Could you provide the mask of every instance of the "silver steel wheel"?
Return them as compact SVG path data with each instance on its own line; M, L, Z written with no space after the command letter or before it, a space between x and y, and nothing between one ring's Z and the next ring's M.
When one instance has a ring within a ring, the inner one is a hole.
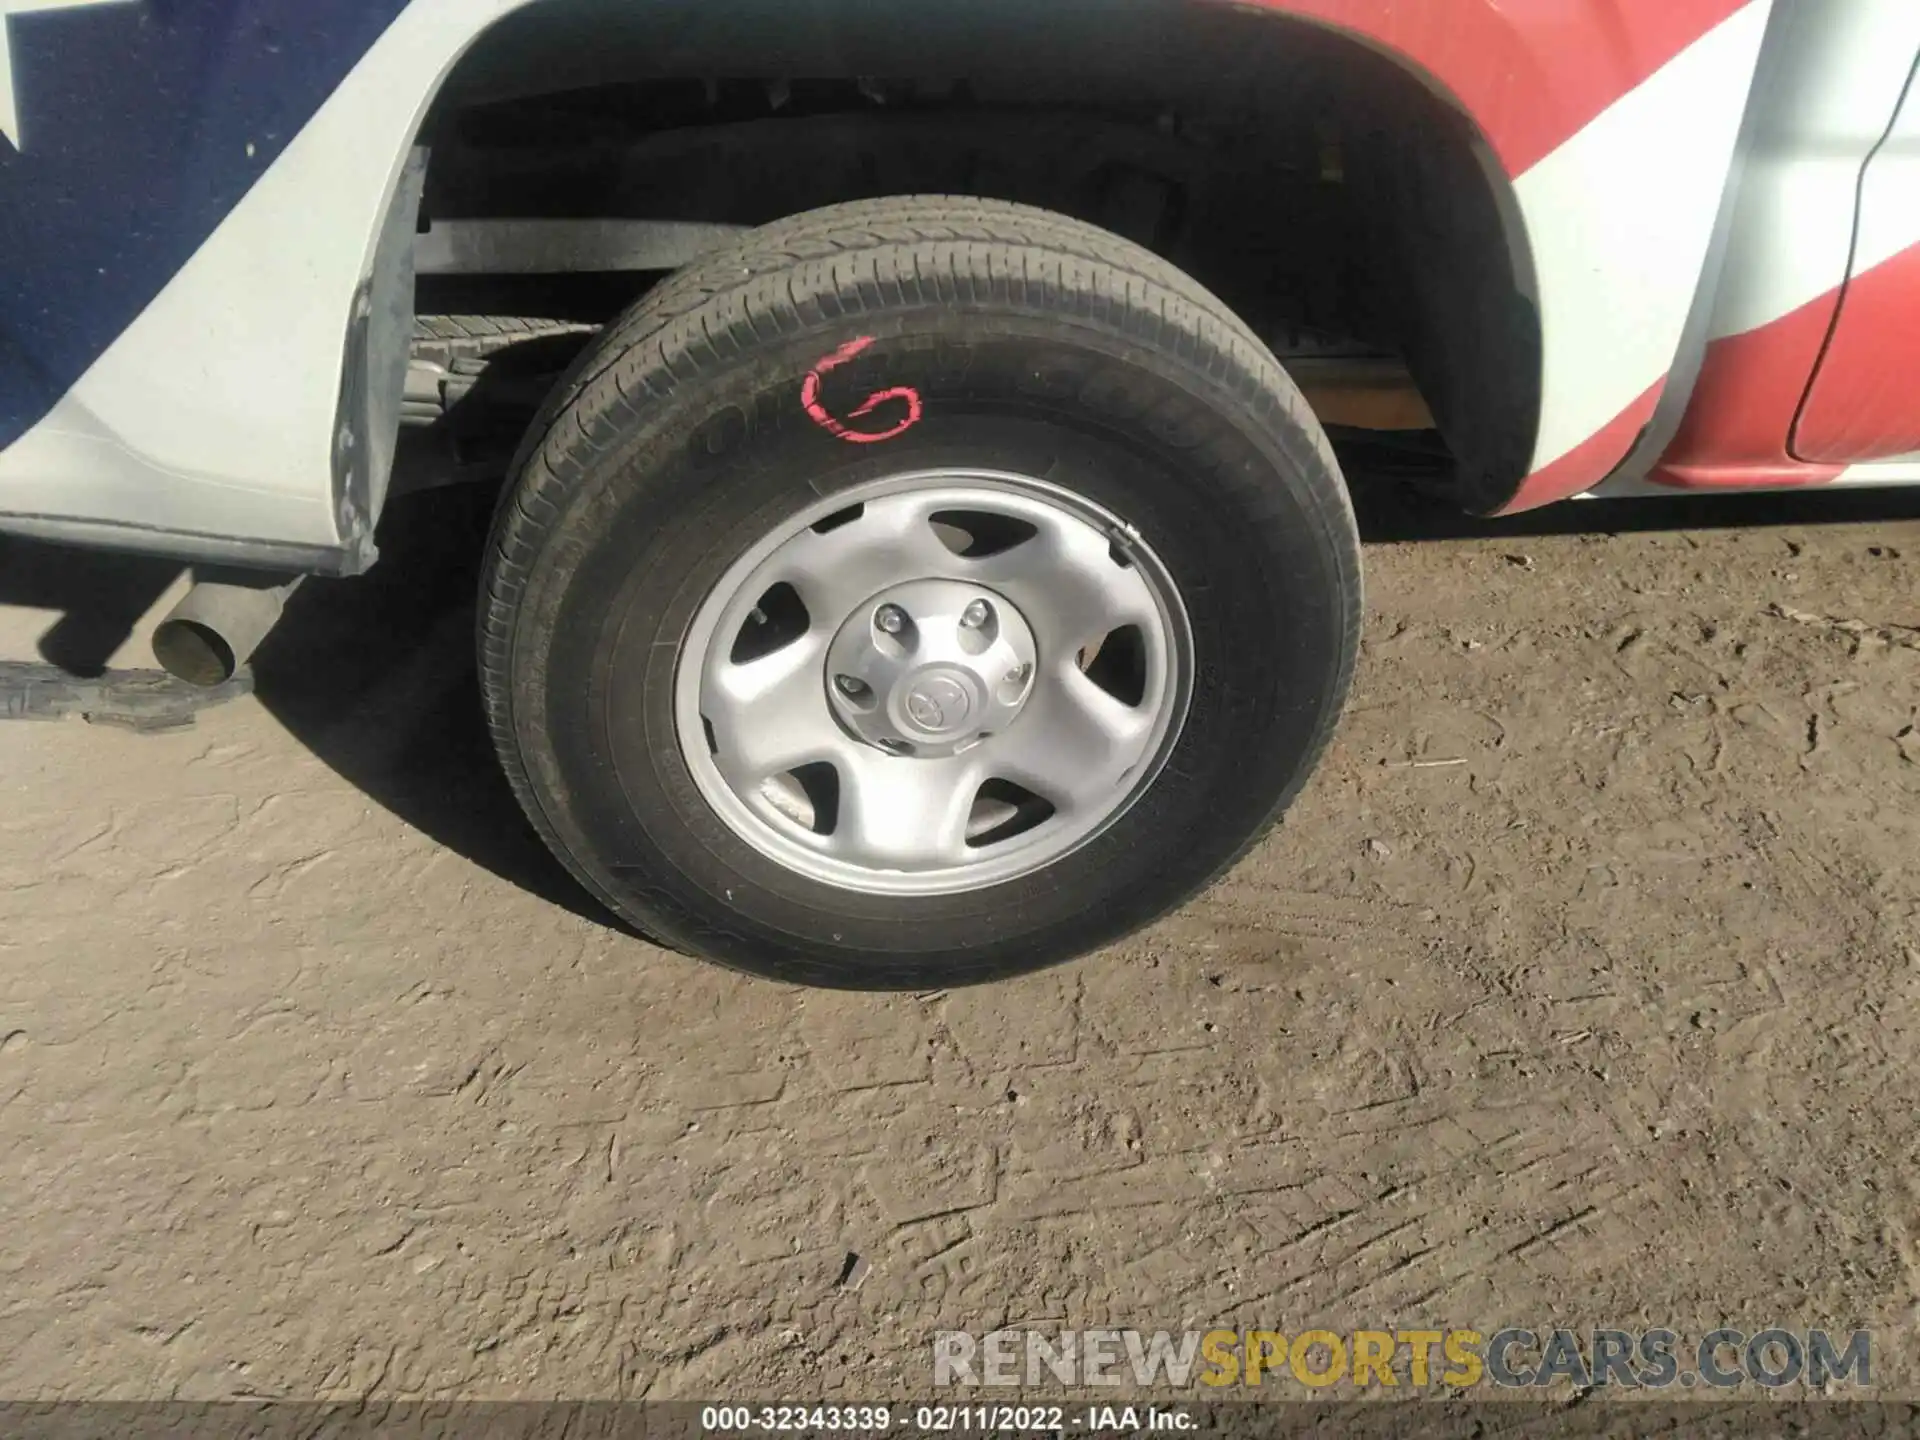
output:
M681 654L674 697L677 741L703 797L736 835L781 865L829 885L896 895L948 894L1002 882L1053 863L1111 825L1153 781L1179 732L1191 687L1192 645L1184 609L1167 573L1142 538L1095 505L1045 481L999 472L940 470L902 474L834 495L787 521L730 568L696 611Z

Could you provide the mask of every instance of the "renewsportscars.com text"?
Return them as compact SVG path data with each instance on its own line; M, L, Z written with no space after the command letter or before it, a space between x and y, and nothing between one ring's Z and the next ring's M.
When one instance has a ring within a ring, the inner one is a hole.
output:
M1469 1329L1433 1329L1140 1331L1136 1330L937 1332L932 1343L936 1386L1022 1387L1039 1385L1260 1387L1268 1384L1397 1388L1540 1388L1562 1383L1577 1388L1678 1389L1850 1385L1871 1385L1871 1335L1865 1331L1716 1328L1690 1340L1672 1329L1536 1329L1509 1327L1486 1333Z

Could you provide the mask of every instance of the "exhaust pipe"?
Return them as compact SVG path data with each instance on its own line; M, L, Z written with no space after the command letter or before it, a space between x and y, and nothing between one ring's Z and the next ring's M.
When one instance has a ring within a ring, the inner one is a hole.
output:
M157 626L152 643L156 659L168 673L196 687L213 687L232 679L279 620L287 600L306 577L217 571L218 578L200 579Z

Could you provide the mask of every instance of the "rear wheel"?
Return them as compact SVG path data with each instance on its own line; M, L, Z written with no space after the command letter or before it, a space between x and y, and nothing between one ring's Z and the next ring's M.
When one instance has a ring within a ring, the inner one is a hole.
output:
M534 431L500 514L487 580L481 659L488 711L507 771L536 826L580 879L635 925L669 942L737 967L812 984L916 988L987 980L1060 960L1131 930L1187 899L1259 836L1305 779L1336 718L1353 661L1360 595L1354 524L1324 438L1273 358L1198 285L1126 241L1046 213L976 201L908 199L837 207L770 226L670 279L595 342Z

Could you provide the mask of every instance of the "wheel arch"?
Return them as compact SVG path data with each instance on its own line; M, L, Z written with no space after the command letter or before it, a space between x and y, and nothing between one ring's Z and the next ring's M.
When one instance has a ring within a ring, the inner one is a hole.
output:
M1562 234L1549 235L1542 268L1542 217L1561 207L1580 158L1554 155L1676 56L1743 11L1764 15L1772 0L1682 0L1657 8L1616 0L1577 0L1547 16L1485 0L1461 0L1444 21L1395 0L1285 0L1176 6L1118 0L1066 0L1043 11L1010 3L922 8L909 28L875 0L832 0L774 22L757 5L668 0L639 7L619 0L493 0L421 100L411 144L432 140L436 123L459 105L635 78L748 75L965 73L975 60L1020 75L1132 65L1160 35L1199 23L1237 26L1246 65L1283 56L1305 44L1340 47L1359 80L1346 97L1367 127L1356 152L1355 183L1366 192L1392 301L1405 321L1404 356L1454 454L1456 497L1478 511L1554 497L1526 493L1528 477L1585 442L1577 463L1554 467L1559 494L1586 487L1617 463L1605 424L1649 386L1655 399L1671 365L1699 266L1686 257L1696 230L1704 248L1727 159L1709 142L1675 176L1711 179L1704 220L1686 217L1665 272L1666 309L1640 354L1613 356L1608 335L1583 336ZM1624 454L1637 425L1613 447Z
M1254 6L1137 4L1127 0L1072 0L1045 10L1009 4L939 7L918 12L912 30L881 26L872 0L833 0L775 25L750 3L720 4L674 0L638 7L611 0L542 0L511 5L473 35L423 107L422 143L459 107L614 82L714 75L967 74L974 66L1038 78L1070 68L1091 73L1136 69L1141 53L1164 53L1168 33L1201 30L1232 37L1236 68L1284 72L1289 57L1308 49L1340 56L1355 135L1352 176L1376 221L1367 238L1380 256L1386 292L1405 320L1406 360L1455 455L1458 498L1474 508L1493 509L1515 490L1533 452L1540 397L1540 339L1531 246L1505 152L1456 86L1389 25L1373 24L1369 10L1393 17L1395 6L1301 0ZM1537 108L1550 79L1533 66L1531 107ZM1473 8L1507 28L1494 0L1470 0ZM818 203L862 197L829 192ZM990 198L1031 199L985 190Z

